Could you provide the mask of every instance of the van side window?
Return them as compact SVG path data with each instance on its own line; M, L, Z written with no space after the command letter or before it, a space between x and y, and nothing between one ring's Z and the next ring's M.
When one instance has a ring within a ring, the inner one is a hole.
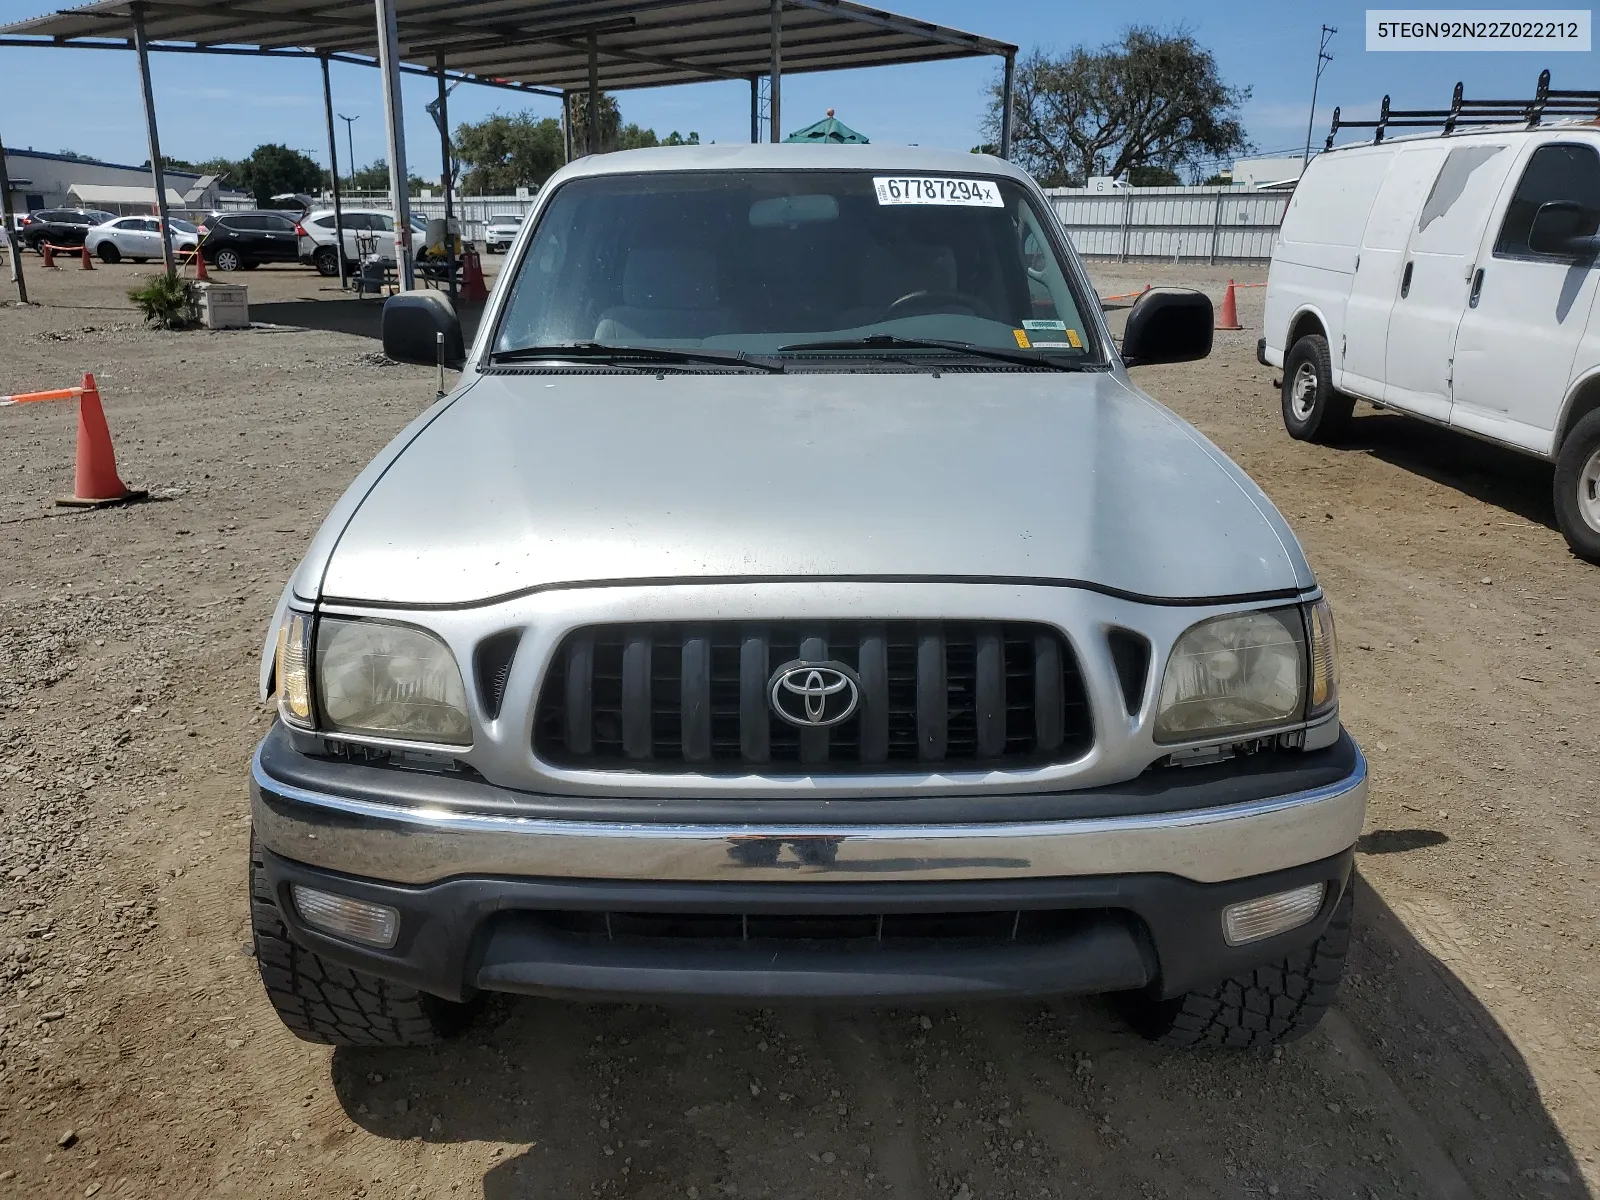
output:
M1558 201L1581 204L1586 211L1584 234L1594 234L1600 226L1600 156L1588 145L1556 144L1539 147L1531 157L1509 206L1494 248L1494 255L1508 257L1538 257L1527 246L1533 219L1542 204Z

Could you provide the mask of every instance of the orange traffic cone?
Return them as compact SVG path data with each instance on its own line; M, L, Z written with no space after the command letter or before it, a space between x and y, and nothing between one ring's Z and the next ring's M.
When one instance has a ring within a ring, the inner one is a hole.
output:
M487 289L479 257L476 251L467 251L464 257L461 299L463 303L473 304L484 303L487 299Z
M91 372L83 375L77 439L74 496L57 498L58 506L97 507L145 498L148 493L127 488L118 475L111 438L95 380Z
M42 266L46 269L55 269L52 245L46 241L41 243L43 262Z
M195 265L195 277L196 281L208 281L209 279L204 258L198 248L194 251Z
M81 270L94 270L92 259L86 243L82 246L81 257Z
M1235 284L1234 280L1230 279L1223 299L1220 317L1215 328L1219 330L1239 330L1243 328L1238 319L1236 304Z

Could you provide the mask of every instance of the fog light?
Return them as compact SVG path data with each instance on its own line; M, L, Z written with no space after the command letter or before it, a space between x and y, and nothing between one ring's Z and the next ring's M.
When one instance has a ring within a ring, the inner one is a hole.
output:
M1240 945L1260 940L1296 928L1310 921L1321 908L1327 884L1319 882L1282 892L1230 905L1222 911L1225 939L1229 945Z
M306 923L325 932L381 948L391 948L397 939L399 916L397 909L293 884L292 893L296 909Z

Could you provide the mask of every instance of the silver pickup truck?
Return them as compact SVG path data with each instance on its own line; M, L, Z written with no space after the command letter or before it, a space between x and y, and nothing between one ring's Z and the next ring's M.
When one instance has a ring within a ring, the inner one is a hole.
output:
M1127 365L1203 358L1211 348L1210 301L1177 288L1151 290L1130 311L1119 350L1046 198L1024 173L991 157L903 148L778 145L656 149L584 158L554 175L516 238L469 353L456 314L437 292L390 299L382 336L392 358L460 368L459 383L397 436L337 502L283 594L261 672L279 717L252 761L255 952L270 1001L296 1035L331 1044L420 1044L450 1032L484 991L593 998L894 1001L1116 992L1139 1031L1172 1044L1271 1045L1309 1030L1333 998L1350 933L1352 851L1364 819L1366 764L1339 722L1332 617L1290 528L1250 480L1202 436L1129 382Z

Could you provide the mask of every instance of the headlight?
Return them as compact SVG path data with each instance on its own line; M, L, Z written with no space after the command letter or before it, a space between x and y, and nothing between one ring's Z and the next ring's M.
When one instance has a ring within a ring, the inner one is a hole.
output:
M1232 733L1244 733L1300 720L1305 710L1306 645L1301 609L1294 607L1225 615L1202 622L1186 631L1172 649L1163 679L1154 734L1156 742L1180 742Z
M455 745L470 745L472 737L461 673L450 651L437 637L414 627L369 620L324 618L317 623L316 676L320 720L323 727L343 732Z
M312 726L309 674L311 621L305 614L289 611L279 626L275 669L276 687L280 714L287 723L305 728Z

